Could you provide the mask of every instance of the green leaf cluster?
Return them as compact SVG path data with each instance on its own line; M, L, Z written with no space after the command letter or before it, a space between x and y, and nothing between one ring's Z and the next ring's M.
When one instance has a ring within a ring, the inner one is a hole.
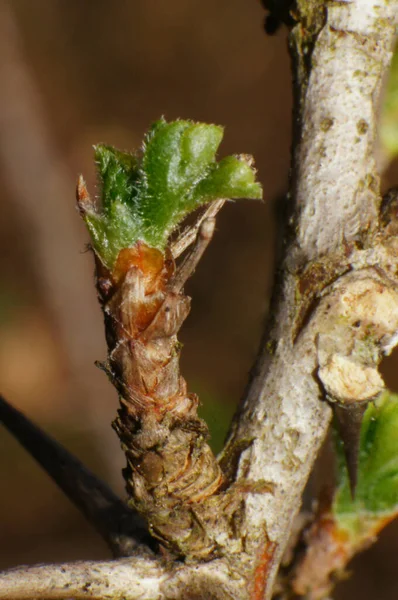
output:
M352 538L362 539L374 534L387 521L393 518L398 511L398 395L385 392L373 403L368 406L362 423L358 475L358 482L354 500L351 496L349 482L341 440L337 439L339 462L339 483L333 506L333 512L339 528L347 530Z
M129 154L105 145L95 145L95 155L101 188L101 209L85 208L83 216L90 232L94 249L106 266L111 268L122 248L131 247L140 239L152 247L163 250L171 233L188 213L203 205L219 198L262 198L262 190L251 165L250 156L229 156L216 163L215 156L223 136L223 128L218 126L181 120L168 123L162 119L153 124L146 136L141 153L136 155Z

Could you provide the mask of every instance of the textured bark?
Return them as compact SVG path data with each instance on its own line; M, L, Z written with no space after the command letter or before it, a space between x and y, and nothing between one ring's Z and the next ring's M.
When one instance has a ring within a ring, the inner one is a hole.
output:
M133 561L124 559L117 562L80 562L61 565L40 565L13 569L0 575L0 583L1 597L10 600L23 600L29 598L53 599L64 598L96 598L107 599L123 597L127 600L134 600L139 598L143 600L153 600L160 597L160 586L166 574L143 558L138 558Z
M56 565L41 565L13 569L5 573L0 573L0 598L10 600L26 600L32 598L50 599L73 598L81 599L86 598L91 599L164 600L218 600L245 597L247 582L234 576L225 561L215 560L210 562L193 565L181 565L168 566L157 561L137 557L118 561L92 562L88 561Z
M159 561L138 559L136 564L120 562L92 565L65 568L73 581L66 591L58 590L52 597L78 596L84 584L89 584L87 597L168 598L234 598L256 600L271 597L276 574L300 506L303 489L330 422L331 410L327 400L342 393L346 363L353 361L364 384L352 392L355 401L367 400L377 383L377 365L382 352L388 352L396 345L397 305L395 223L389 228L388 219L379 218L380 204L379 182L373 155L382 80L390 61L398 8L397 0L358 0L327 3L298 1L298 24L289 36L295 68L296 103L292 177L290 199L293 208L286 233L284 258L280 266L267 332L246 393L232 427L220 466L235 483L233 489L239 501L227 519L236 535L216 533L216 545L223 558L204 563L162 565ZM192 449L196 438L202 451L206 448L201 426L193 415L193 428L174 426L172 438L162 438L163 416L143 425L147 439L134 429L141 416L142 390L135 395L138 374L126 371L124 354L141 350L125 343L115 348L111 334L109 342L112 377L131 383L131 391L119 390L124 399L117 426L126 442L129 465L125 479L137 504L146 498L149 518L156 512L155 492L157 456L142 453L153 445L152 432L159 430L162 459L168 463L168 443L177 443L178 455L185 443ZM50 597L48 590L55 581L30 569L19 572L17 593L7 573L0 582L0 598ZM375 333L372 349L384 340L378 352L363 362L354 349L364 330L361 324L354 333L354 320L371 323ZM182 550L178 539L189 540L184 520L194 513L186 505L180 532L174 538L158 523L152 530L172 549ZM125 326L130 315L117 313L99 283L100 293L112 330ZM174 389L177 408L182 401L189 415L195 401L187 395L179 379L167 380L167 399ZM161 343L169 354L177 328L175 323ZM206 534L203 547L209 558L215 546L208 532L212 527L204 527ZM210 480L214 483L211 494L218 489L218 468L213 461ZM338 330L337 315L342 306L347 316L345 328ZM169 526L177 513L166 501L165 520ZM360 298L363 314L360 320L351 300ZM156 335L146 335L144 326L141 333L149 344L158 345ZM176 492L179 506L185 506L184 486ZM98 568L98 588L91 587L92 573ZM186 310L185 300L179 294L175 305ZM155 309L162 314L166 293ZM42 587L34 589L32 573ZM78 569L78 584L74 584L72 574ZM184 479L185 470L175 467ZM156 391L162 405L163 392ZM215 514L221 517L219 504ZM388 297L391 302L378 302Z
M358 1L329 3L324 13L321 3L301 3L303 23L293 29L290 40L296 71L296 117L291 194L293 209L290 242L273 301L273 320L269 327L269 336L260 355L244 400L230 436L230 449L242 439L253 438L254 442L241 456L240 467L245 476L255 481L262 477L274 484L274 493L248 497L246 502L245 529L247 554L240 555L242 562L255 559L258 570L261 564L261 549L267 536L275 545L271 569L264 584L267 599L271 594L275 575L301 502L303 489L330 422L331 411L324 399L325 394L315 375L319 366L317 343L320 326L325 327L329 317L316 310L316 302L330 283L340 278L346 269L362 268L346 250L351 246L360 249L364 235L375 231L380 200L378 176L373 155L382 81L392 55L398 2ZM346 355L345 340L340 338L335 354Z
M176 336L190 309L190 299L183 292L183 286L195 267L212 236L216 221L208 216L200 226L195 244L177 269L170 249L164 253L139 242L133 247L121 251L111 272L96 258L98 292L104 315L109 354L107 363L103 367L118 390L121 406L114 426L126 455L127 463L124 474L130 504L146 520L150 533L159 540L163 547L186 559L209 559L222 554L226 542L233 545L237 534L234 525L240 506L240 496L229 484L207 442L208 434L206 423L197 416L198 396L189 392L179 369L180 346ZM79 208L84 211L84 203L90 201L81 181L78 188Z
M384 198L372 232L367 234L359 245L354 244L345 253L350 269L335 281L320 300L315 319L309 323L308 329L315 328L317 339L318 375L327 396L338 407L337 414L349 411L352 405L357 406L359 411L384 390L384 383L377 366L384 355L388 355L397 344L398 318L398 190L391 190ZM331 508L330 497L324 499L310 526L304 530L299 553L294 557L284 581L286 598L303 595L310 600L318 600L328 597L339 576L344 576L344 570L353 556L376 541L378 533L395 517L394 511L383 513L354 536L350 536L339 524Z

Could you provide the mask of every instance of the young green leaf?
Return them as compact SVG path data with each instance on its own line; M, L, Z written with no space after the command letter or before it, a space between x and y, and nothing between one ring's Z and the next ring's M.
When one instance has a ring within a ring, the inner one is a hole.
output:
M145 138L141 154L135 155L119 151L109 146L99 145L94 148L101 188L101 208L95 208L91 204L79 205L91 236L93 248L106 267L112 268L121 249L131 247L139 240L144 241L149 246L163 250L171 233L188 213L205 204L219 198L262 198L261 186L255 179L255 171L251 165L253 159L244 155L224 158L220 163L216 163L215 156L223 135L223 129L219 126L180 120L169 123L162 119L153 125Z
M354 500L351 496L349 482L340 441L337 439L339 459L339 484L333 506L333 512L338 528L346 531L354 544L373 536L388 522L395 517L398 512L398 395L385 392L373 403L368 406L362 424L358 476L358 482Z
M398 154L398 47L396 47L393 56L388 83L386 89L380 122L380 137L382 149L392 158Z

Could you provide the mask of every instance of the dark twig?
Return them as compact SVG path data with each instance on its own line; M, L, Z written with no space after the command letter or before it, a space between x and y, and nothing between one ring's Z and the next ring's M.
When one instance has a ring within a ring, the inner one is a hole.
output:
M130 556L135 552L139 543L143 543L150 547L154 543L141 519L135 512L131 510L111 491L109 487L92 473L76 458L61 445L49 436L0 396L0 421L7 429L42 467L100 534L111 549L115 557Z

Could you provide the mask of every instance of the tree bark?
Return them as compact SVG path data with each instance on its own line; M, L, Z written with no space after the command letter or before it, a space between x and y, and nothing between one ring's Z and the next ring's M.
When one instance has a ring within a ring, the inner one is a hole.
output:
M398 0L359 0L327 2L298 1L298 24L291 30L290 43L295 73L295 122L290 196L291 210L284 235L284 256L280 262L267 331L244 398L233 424L221 461L222 466L231 472L236 468L234 477L237 492L242 498L238 525L239 543L224 546L224 557L206 563L166 564L154 559L121 560L111 563L78 563L61 567L44 566L11 571L0 578L0 599L13 598L119 597L134 598L233 598L256 600L271 598L276 575L301 503L303 490L331 420L331 409L326 399L326 383L333 356L346 357L346 336L337 336L333 350L319 345L320 334L327 337L329 320L335 324L336 314L330 314L330 301L337 312L348 285L352 298L361 284L378 297L387 287L385 272L375 275L379 262L384 260L382 250L372 254L372 244L378 236L380 197L379 182L374 155L382 83L390 62L395 36ZM394 331L389 330L391 350ZM379 245L385 250L385 239Z
M379 178L376 170L374 154L382 82L391 59L398 8L398 2L358 0L351 2L336 2L311 9L310 2L300 2L303 22L292 29L290 41L295 73L295 123L291 188L290 192L293 205L287 252L275 291L269 333L259 355L255 370L229 440L230 447L245 438L255 440L243 454L239 463L242 476L253 481L264 479L274 484L274 493L248 497L246 504L245 523L246 551L239 559L250 568L255 558L254 579L264 570L264 579L252 598L271 597L274 579L300 505L304 486L329 426L331 412L315 374L318 367L317 337L320 329L311 307L327 284L338 278L347 267L346 248L360 238L364 231L374 229L380 201ZM262 552L267 538L274 544L271 565L265 570ZM323 276L317 279L318 263Z

